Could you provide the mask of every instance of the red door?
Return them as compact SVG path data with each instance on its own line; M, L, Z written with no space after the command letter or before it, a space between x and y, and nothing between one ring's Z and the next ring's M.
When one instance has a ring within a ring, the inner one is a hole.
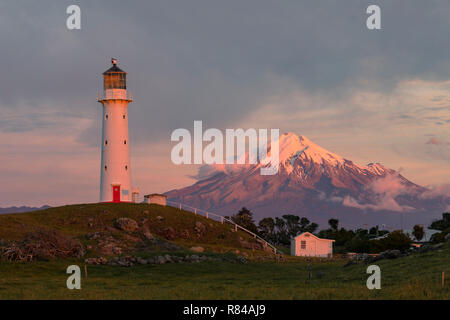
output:
M120 186L113 186L113 202L120 202Z

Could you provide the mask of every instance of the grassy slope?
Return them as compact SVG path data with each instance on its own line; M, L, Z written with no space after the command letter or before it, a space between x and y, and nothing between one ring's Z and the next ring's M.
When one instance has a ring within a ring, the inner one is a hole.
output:
M168 227L173 228L178 234L187 229L190 235L189 239L179 238L172 242L186 248L199 245L206 249L217 252L224 252L237 249L243 251L239 240L240 237L247 241L254 241L253 237L241 231L231 232L232 226L228 224L223 224L193 213L171 207L163 207L158 205L136 204L93 204L71 205L59 207L28 213L0 215L0 239L13 240L21 240L28 232L44 229L58 230L64 233L78 238L85 244L90 243L85 238L85 234L104 230L105 226L113 227L115 219L122 217L132 218L139 223L143 218L147 218L150 231L155 234ZM195 237L194 226L198 220L206 226L207 232L199 238ZM117 238L123 238L124 233L118 230L112 234ZM249 254L257 255L267 253L249 252ZM162 221L157 220L158 216L164 217Z
M245 265L220 262L206 262L198 264L173 264L136 266L129 268L105 266L88 266L88 276L82 278L82 290L71 291L64 286L67 278L65 270L69 264L84 264L79 260L40 262L34 262L30 264L0 262L0 299L221 299L450 299L450 281L446 280L446 288L442 289L440 283L441 272L445 271L448 279L450 275L450 247L448 243L441 251L414 255L394 260L384 260L377 262L382 272L382 290L368 290L365 285L367 277L365 265L356 265L343 268L344 260L337 260L325 262L317 260L312 263L313 279L307 284L307 263L303 258L289 257L285 263L267 262L251 262ZM113 221L115 217L124 216L139 218L144 208L139 205L92 205L86 206L80 205L49 209L41 212L0 217L0 238L12 238L19 239L30 229L53 227L74 235L81 235L92 231L86 222L96 211L101 218L97 223ZM174 223L173 227L184 228L200 217L187 213L182 215L174 209L152 206L150 216L157 214L166 217L167 223ZM217 236L211 235L211 239L201 241L212 242L212 248L232 248L236 234L230 232L232 236L217 240ZM224 228L222 232L229 233L229 227L218 224L218 228ZM320 279L314 277L319 272L323 272L324 276Z

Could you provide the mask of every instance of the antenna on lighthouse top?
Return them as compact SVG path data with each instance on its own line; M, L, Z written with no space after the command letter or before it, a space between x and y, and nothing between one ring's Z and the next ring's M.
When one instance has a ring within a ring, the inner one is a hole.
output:
M115 67L117 64L117 59L113 58L111 58L111 62Z

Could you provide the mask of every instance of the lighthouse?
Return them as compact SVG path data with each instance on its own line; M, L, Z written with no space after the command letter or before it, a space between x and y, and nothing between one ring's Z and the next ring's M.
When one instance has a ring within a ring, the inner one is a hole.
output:
M127 93L126 80L127 73L120 69L117 65L117 59L111 59L112 67L103 73L104 89L98 102L102 104L103 113L102 128L101 163L100 188L100 202L131 202L133 198L131 187L129 138L128 123L128 105L132 100L131 95Z

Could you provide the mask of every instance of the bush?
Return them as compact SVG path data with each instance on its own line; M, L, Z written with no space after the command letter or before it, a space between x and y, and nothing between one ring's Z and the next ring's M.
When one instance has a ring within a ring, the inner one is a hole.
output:
M400 230L397 230L392 232L385 238L378 240L373 240L373 250L376 252L380 252L388 250L392 250L396 249L402 251L409 249L411 244L411 239Z

